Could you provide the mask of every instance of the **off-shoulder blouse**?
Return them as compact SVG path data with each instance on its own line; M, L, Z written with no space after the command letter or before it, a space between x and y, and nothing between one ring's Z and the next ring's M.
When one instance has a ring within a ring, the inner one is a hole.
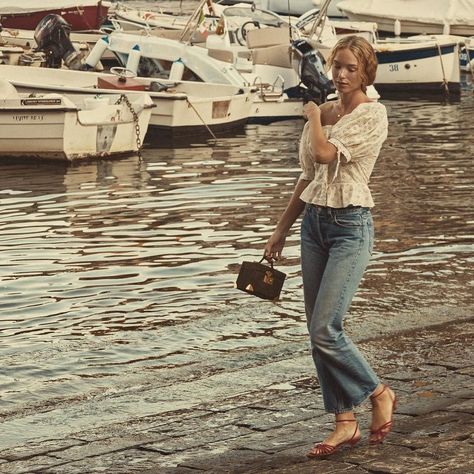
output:
M308 203L335 208L342 208L352 206L374 207L374 203L368 185L369 179L383 143L387 137L388 129L387 113L384 105L378 102L369 102L358 105L351 113L344 116L334 125L323 126L323 130L329 142L337 148L337 159L328 164L320 164L313 160L309 134L309 121L305 124L300 141L299 152L300 167L303 169L299 179L311 181L302 193L300 199Z

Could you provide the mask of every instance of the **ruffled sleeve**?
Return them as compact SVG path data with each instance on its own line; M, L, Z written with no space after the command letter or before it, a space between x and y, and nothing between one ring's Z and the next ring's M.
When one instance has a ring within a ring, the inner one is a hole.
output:
M309 130L309 122L306 122L304 126L300 141L299 150L299 159L300 165L302 172L299 178L301 180L305 180L312 181L315 176L315 171L314 162L311 151L310 142L308 134Z
M383 104L376 102L360 104L351 114L344 117L336 124L332 128L328 141L336 147L338 156L338 161L348 162L359 157L363 157L369 155L378 154L383 143L387 137L388 129L388 122L386 110Z

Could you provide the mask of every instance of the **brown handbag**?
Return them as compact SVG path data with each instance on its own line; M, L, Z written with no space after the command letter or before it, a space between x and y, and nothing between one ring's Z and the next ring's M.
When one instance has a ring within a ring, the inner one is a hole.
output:
M258 262L252 262L244 261L241 266L236 284L238 289L245 292L264 299L270 300L274 300L279 298L286 274L273 268L273 261L270 261L270 265L263 264L264 257Z

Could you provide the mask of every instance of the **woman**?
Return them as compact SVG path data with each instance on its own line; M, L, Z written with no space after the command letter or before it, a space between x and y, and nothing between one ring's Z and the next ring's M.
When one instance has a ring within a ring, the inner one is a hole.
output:
M305 105L304 112L307 119L301 138L299 153L302 173L287 207L265 247L265 257L270 260L280 258L290 228L305 208L305 213L301 226L301 255L305 308L313 358L316 366L326 411L335 413L335 429L323 442L315 445L308 453L308 457L326 457L345 444L354 445L360 440L361 434L353 410L369 396L372 402L372 414L370 442L374 444L382 442L391 430L393 413L396 407L396 396L388 386L381 384L373 370L343 330L343 320L369 261L373 246L373 225L370 209L374 204L367 184L381 147L387 136L388 123L385 106L366 97L366 88L374 82L377 65L377 61L373 48L364 38L349 36L340 40L333 49L328 61L332 68L333 81L338 92L338 100L326 103L319 107L313 101Z

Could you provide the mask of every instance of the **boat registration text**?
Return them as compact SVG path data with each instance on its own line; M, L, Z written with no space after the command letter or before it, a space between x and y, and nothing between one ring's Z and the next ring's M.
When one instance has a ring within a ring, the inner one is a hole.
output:
M39 122L44 121L44 115L38 114L23 114L19 115L13 115L12 118L15 122Z

